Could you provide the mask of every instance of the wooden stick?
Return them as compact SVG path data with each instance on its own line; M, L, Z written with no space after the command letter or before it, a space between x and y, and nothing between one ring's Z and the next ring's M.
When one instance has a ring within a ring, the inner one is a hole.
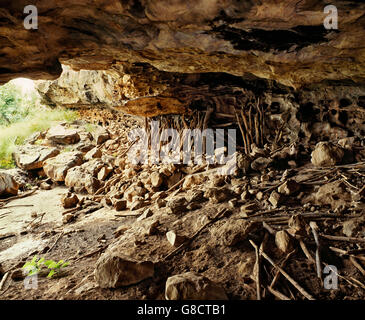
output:
M257 300L261 300L261 294L260 289L261 291L260 278L260 260L259 251L258 247L254 244L251 244L254 246L256 259L255 264L253 270L253 272L256 276L255 283L256 281L256 286Z
M95 250L80 257L75 260L75 262L81 259L92 256L106 249L109 246L104 246L100 248Z
M7 203L13 200L18 199L24 198L29 196L33 194L37 191L38 191L38 188L35 188L35 189L23 194L12 197L5 199L0 200L0 203Z
M361 238L348 237L340 236L332 236L328 235L320 234L320 237L324 238L324 239L336 241L341 241L355 243L365 243L365 239Z
M284 268L287 262L294 253L296 253L297 250L295 249L288 254L280 265L281 268ZM280 271L277 270L277 271L269 287L270 288L272 289L276 283L280 276Z
M35 205L31 204L29 205L19 205L5 206L1 208L0 209L1 210L10 208L23 207L32 207Z
M315 260L314 259L309 252L304 242L302 241L304 240L299 240L299 243L302 250L306 257L311 263L315 263Z
M309 224L311 228L315 241L317 246L316 251L316 257L315 257L317 273L317 277L322 280L321 260L320 255L320 245L319 238L317 230L318 228L317 224L313 221L312 220Z
M250 147L253 141L252 134L251 135L251 130L249 128L246 117L245 117L243 109L241 109L241 116L243 120L244 125L247 133L249 142L249 145Z
M316 300L308 293L292 278L281 268L264 252L262 251L261 253L264 258L274 267L281 272L281 273L297 290L305 297L309 300ZM249 240L252 246L255 246L255 243L251 240Z
M58 236L56 240L50 249L49 249L44 253L47 253L53 250L53 249L64 234L64 232L61 232L59 236Z
M259 134L260 136L259 129L259 122L258 117L259 117L258 113L256 113L254 118L255 132L255 137L256 145L259 146L260 146L260 139Z
M271 235L275 235L276 233L276 231L264 221L263 222L263 226Z
M279 299L282 300L286 300L290 301L291 299L286 296L278 291L274 289L270 286L267 288L269 292Z
M16 234L12 233L8 234L2 235L0 235L0 240L2 240L12 237L16 237Z
M351 256L349 258L353 265L360 271L363 276L365 276L365 271L363 267L358 263L355 257Z
M236 119L243 139L245 151L246 154L249 154L247 141L246 140L246 136L245 134L242 126L237 113L235 109L235 111Z
M10 273L8 272L6 272L2 279L0 283L0 291L2 291L3 287L7 280L7 277L8 279Z

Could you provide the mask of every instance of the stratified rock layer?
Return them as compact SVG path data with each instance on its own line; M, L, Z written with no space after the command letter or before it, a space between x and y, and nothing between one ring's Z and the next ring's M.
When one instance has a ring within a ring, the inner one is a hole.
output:
M13 78L24 76L36 79L55 79L62 73L61 63L69 66L76 70L84 69L95 70L112 70L123 62L150 64L159 70L171 72L188 73L222 72L240 76L251 76L274 80L295 88L325 80L351 80L362 83L365 78L365 49L361 40L365 38L365 3L357 1L331 1L338 8L339 30L325 30L323 23L326 16L324 9L329 1L311 0L290 0L283 2L272 0L217 1L153 0L148 1L90 0L79 2L68 0L60 2L45 0L37 1L38 16L38 30L25 30L23 23L27 14L23 14L26 2L18 0L2 0L0 11L0 82L5 82Z

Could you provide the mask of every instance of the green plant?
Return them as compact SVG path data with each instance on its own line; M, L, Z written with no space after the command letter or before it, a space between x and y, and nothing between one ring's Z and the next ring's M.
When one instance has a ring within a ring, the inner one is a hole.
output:
M63 268L69 265L69 262L65 262L64 260L61 260L57 262L52 260L47 260L46 262L44 258L40 258L39 261L37 256L35 256L30 262L26 262L22 268L26 270L27 271L29 276L39 273L42 267L42 266L46 266L50 271L48 274L47 278L51 278L55 273L57 273Z
M44 258L42 258L38 260L38 258L36 255L30 262L26 262L22 268L26 270L27 271L29 276L37 274L40 270L44 261Z
M64 262L64 260L60 260L59 262L56 262L52 260L49 260L44 262L44 264L51 270L48 275L47 277L50 278L57 272L58 272L63 268L69 265L69 262Z

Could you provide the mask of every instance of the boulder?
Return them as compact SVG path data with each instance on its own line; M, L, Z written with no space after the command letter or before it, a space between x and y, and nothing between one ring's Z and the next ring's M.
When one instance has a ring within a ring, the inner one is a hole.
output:
M0 170L0 173L3 172L12 176L17 183L19 184L19 188L22 188L31 183L31 180L28 175L28 172L24 170L17 168L12 168L14 169Z
M68 193L61 198L61 201L63 208L68 209L76 207L76 206L79 202L79 200L76 194Z
M269 199L269 201L275 209L277 207L283 202L284 199L284 196L281 194L275 191L273 191L270 196Z
M185 190L191 189L194 185L199 185L203 183L207 178L208 177L204 174L197 174L193 175L190 175L185 177L182 189Z
M184 212L188 209L186 207L188 203L185 197L178 197L170 200L166 203L166 205L169 209L172 214L179 214Z
M73 187L82 192L83 188L90 194L94 194L100 187L101 186L101 182L92 175L91 173L87 172L85 168L81 167L74 167L70 169L69 169L65 178L65 185L68 187Z
M102 181L104 181L109 175L113 170L113 168L111 167L107 167L105 166L101 168L97 176L98 179Z
M251 163L251 168L256 171L261 171L265 169L272 163L272 159L263 157L260 157L256 159Z
M313 165L318 166L333 166L341 163L345 153L344 152L343 148L330 142L319 142L316 146L314 150L311 155L311 161Z
M80 141L80 137L78 132L74 129L70 129L65 125L60 125L56 126L49 129L47 133L46 137L48 140L57 144L61 144L65 145L74 144Z
M187 199L189 203L200 203L205 201L206 199L204 197L204 191L200 190L195 190L193 189L192 191L188 193L187 198Z
M166 300L229 300L223 288L206 277L197 273L191 272L181 274L172 276L167 279L165 291L165 296Z
M278 187L278 192L281 194L289 196L299 191L300 190L300 186L295 180L291 179L290 179Z
M153 211L149 208L145 210L142 215L137 218L137 221L141 221L150 217L153 216L154 212L153 214Z
M86 153L85 158L86 161L92 160L93 159L100 158L102 157L102 153L100 149L96 148L94 148L92 149Z
M107 252L102 255L97 262L94 273L95 279L101 288L116 288L124 286L127 286L138 283L145 279L152 277L154 274L154 263L147 261L140 261L114 253Z
M285 230L281 230L281 231L276 232L275 237L275 241L276 245L279 249L281 251L284 253L288 252L292 247L292 241L289 235Z
M13 157L17 166L24 170L35 170L43 168L44 161L50 158L57 156L61 152L56 148L51 147L36 145L32 145L28 144L28 145L21 146L16 149L13 154Z
M151 182L152 186L157 188L161 186L164 181L164 175L158 172L153 172L151 175Z
M179 235L174 231L173 230L168 232L167 231L166 235L168 242L173 246L178 247L188 239L185 236Z
M100 126L97 126L95 130L92 133L92 135L97 145L100 145L106 141L110 138L110 135L108 131L104 128Z
M90 174L94 177L97 177L102 168L105 166L104 162L100 159L93 159L89 161L82 164L81 167L83 170L84 171Z
M0 172L0 196L14 196L18 194L19 185L15 180L13 176L5 172Z
M73 168L73 167L81 165L83 161L83 157L82 153L78 152L64 152L53 158L49 159L44 162L43 168L46 175L54 181L65 181L66 176L69 169Z
M125 200L117 200L116 202L115 200L114 207L116 211L122 211L126 210L127 206L127 201Z

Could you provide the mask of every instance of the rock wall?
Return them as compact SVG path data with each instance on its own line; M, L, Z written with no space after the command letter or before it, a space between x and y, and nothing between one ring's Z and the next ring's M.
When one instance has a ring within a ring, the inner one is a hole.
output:
M174 0L92 0L80 1L68 0L60 1L40 0L36 3L38 16L38 30L26 30L23 25L24 17L23 11L28 2L21 0L2 0L0 10L0 82L4 83L13 78L24 76L36 79L55 79L62 73L61 63L74 69L109 70L123 62L149 64L162 71L188 73L222 72L238 76L253 75L260 78L275 80L282 84L295 88L325 80L349 80L362 83L365 78L365 49L361 41L365 36L365 3L357 1L297 0L280 1L272 0L247 0L243 1L229 0L200 0L196 1ZM322 24L325 18L324 7L329 4L336 5L339 15L339 30L326 30Z

